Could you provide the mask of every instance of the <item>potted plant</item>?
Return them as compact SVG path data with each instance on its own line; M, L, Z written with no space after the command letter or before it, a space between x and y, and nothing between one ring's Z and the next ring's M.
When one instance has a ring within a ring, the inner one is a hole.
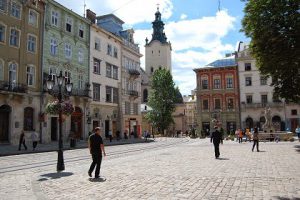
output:
M54 115L58 115L60 110L61 108L62 110L62 114L68 116L72 114L74 110L74 108L71 102L66 101L61 103L61 105L58 101L55 101L48 103L46 106L45 112L48 114Z

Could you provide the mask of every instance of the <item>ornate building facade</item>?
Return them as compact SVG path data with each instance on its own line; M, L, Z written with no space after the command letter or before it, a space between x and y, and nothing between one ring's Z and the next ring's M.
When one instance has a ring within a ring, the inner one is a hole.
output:
M256 60L251 56L248 45L242 42L240 42L238 47L237 54L238 71L239 75L240 95L241 119L241 124L242 128L252 128L256 126L262 131L262 126L265 122L264 111L265 108L270 108L271 111L272 127L274 127L275 131L284 131L287 129L291 131L295 130L296 126L300 124L300 108L299 104L289 103L286 102L282 99L277 99L273 97L273 89L274 89L271 85L271 78L267 78L261 75L256 65Z
M25 137L29 139L31 131L40 131L41 128L39 118L41 107L40 101L41 87L41 80L40 76L42 68L41 59L42 37L42 31L45 5L44 1L35 1L31 0L23 1L17 0L13 1L7 0L0 0L0 143L18 144L19 140L19 135L23 129L25 132Z
M47 0L47 4L45 12L45 18L43 48L43 78L44 84L49 77L56 82L52 95L58 92L56 77L62 72L66 82L70 81L73 85L72 93L70 95L66 95L66 99L70 100L75 108L75 110L70 117L69 116L63 124L63 137L65 141L71 134L78 139L84 139L88 137L89 128L87 122L88 110L90 99L89 69L90 27L90 21L82 17L53 0ZM48 114L43 123L43 142L58 141L58 116ZM44 85L44 93L41 99L44 109L48 103L54 101L56 98L48 94L46 87Z
M235 57L226 57L226 58L217 60L207 65L203 68L195 69L197 80L197 115L198 131L201 131L207 134L213 129L215 122L217 122L218 126L228 132L232 131L240 127L239 104L239 87L237 65L235 61Z

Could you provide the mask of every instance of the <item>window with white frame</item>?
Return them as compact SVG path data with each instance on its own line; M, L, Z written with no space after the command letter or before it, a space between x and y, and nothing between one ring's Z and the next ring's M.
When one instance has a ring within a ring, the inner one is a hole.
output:
M229 88L227 89L232 88L233 88L233 77L232 76L228 76L227 78L226 76L226 88Z
M262 94L264 95L261 95L261 102L263 106L267 106L266 105L268 102L268 96L266 94Z
M27 71L27 75L26 78L27 76L27 81L26 81L28 86L34 86L35 82L35 67L30 65L31 66L27 66L26 73Z
M10 32L10 45L12 46L19 47L20 33L20 31L16 29L12 28Z
M10 14L15 17L19 19L21 18L21 5L19 3L12 1L11 3Z
M84 27L81 23L79 26L79 30L78 34L80 38L84 38Z
M100 84L93 83L93 100L96 101L100 101Z
M6 26L2 24L0 24L0 43L5 43L6 37Z
M111 78L112 76L112 65L108 63L106 63L106 77L107 77Z
M1 58L0 61L0 80L4 80L4 62Z
M78 76L78 89L83 89L83 76L84 75L80 74Z
M100 51L101 49L101 43L100 38L95 37L95 47L94 45L95 50L96 50Z
M34 52L32 53L36 52L36 43L37 41L36 36L32 35L28 35L27 44L27 50L30 52Z
M203 78L201 82L202 88L203 89L208 89L208 79L207 78Z
M58 45L57 44L57 40L53 38L51 38L50 41L50 53L55 56L55 54L56 56L58 52L57 51Z
M71 72L68 70L66 70L64 74L65 79L65 83L70 83L71 81Z
M51 24L55 26L58 26L59 14L57 11L53 10L52 9L51 16Z
M56 83L57 71L55 67L50 67L49 70L49 75L51 76L51 80L54 81L54 85Z
M114 79L118 79L118 67L117 66L113 66L113 77Z
M9 82L11 85L15 85L17 82L17 69L18 65L15 63L10 63L9 66Z
M220 78L214 78L213 83L214 81L214 89L220 89L221 87L221 82Z
M68 32L72 32L72 28L73 20L69 17L67 17L66 20L66 31Z
M118 58L118 51L117 47L114 47L113 52L113 56L116 58Z
M84 50L80 49L78 51L78 61L79 63L83 63L84 58L83 51Z
M107 44L107 55L113 56L112 55L112 45L111 44Z
M106 86L106 102L112 102L112 87L108 86Z
M98 74L100 74L100 66L101 60L94 58L93 63L93 73Z
M7 1L9 0L0 0L0 11L5 12L7 11Z
M71 44L67 43L65 45L65 57L67 58L71 58L72 54L72 49Z
M30 9L29 12L29 18L28 22L31 26L32 25L36 27L38 23L38 13L35 11Z

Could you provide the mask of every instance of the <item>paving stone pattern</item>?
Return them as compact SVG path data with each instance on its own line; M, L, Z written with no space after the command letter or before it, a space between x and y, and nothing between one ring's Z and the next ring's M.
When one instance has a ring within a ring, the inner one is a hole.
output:
M0 199L6 200L15 199L94 199L108 200L115 199L145 199L153 200L204 199L300 199L300 142L260 143L260 152L251 152L252 143L239 144L231 141L225 141L221 148L221 159L214 159L213 146L208 140L177 138L170 138L166 139L160 139L153 143L116 146L107 147L108 156L104 158L101 170L101 179L93 179L88 177L87 172L91 159L86 148L82 149L64 152L66 170L59 174L55 172L57 153L53 152L3 157L0 158Z

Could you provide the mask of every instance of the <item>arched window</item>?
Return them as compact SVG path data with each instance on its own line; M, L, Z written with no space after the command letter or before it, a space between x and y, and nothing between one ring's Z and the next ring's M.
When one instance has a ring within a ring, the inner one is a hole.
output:
M34 109L30 107L26 107L25 109L24 107L24 130L27 131L32 131L33 129L33 123Z
M253 128L253 119L250 117L249 116L246 120L246 128Z
M143 94L143 102L148 102L148 90L146 89L144 89Z

